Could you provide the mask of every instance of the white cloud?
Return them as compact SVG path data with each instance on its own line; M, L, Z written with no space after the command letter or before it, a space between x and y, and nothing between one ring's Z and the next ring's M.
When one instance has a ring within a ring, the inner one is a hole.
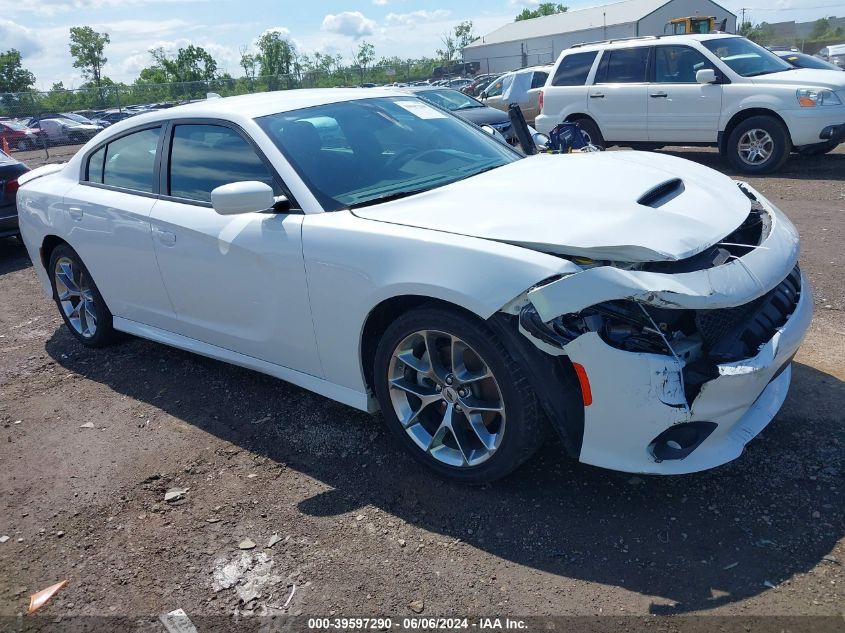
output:
M509 0L509 6L520 9L525 8L536 8L540 4L540 0Z
M18 50L23 57L35 54L41 52L42 48L42 44L31 29L29 29L9 20L0 20L0 45L3 51L13 48Z
M322 24L322 30L351 37L356 40L375 33L377 26L375 21L365 17L361 12L355 11L354 12L347 11L337 14L329 14L324 17Z
M379 6L384 6L388 4L390 0L372 0L372 4Z
M452 12L442 9L433 10L433 11L420 10L402 14L388 13L385 19L386 26L413 26L420 22L428 22L436 20L441 20L449 16Z

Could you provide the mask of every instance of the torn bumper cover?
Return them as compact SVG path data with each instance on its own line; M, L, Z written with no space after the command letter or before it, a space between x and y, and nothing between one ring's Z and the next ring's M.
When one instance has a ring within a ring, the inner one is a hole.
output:
M799 240L794 227L782 213L753 190L743 185L764 209L770 222L767 235L744 255L703 270L672 274L598 266L530 290L519 328L536 345L549 353L566 356L584 369L592 400L585 404L583 438L578 459L584 463L629 472L661 474L680 474L706 470L739 457L745 445L771 421L785 400L791 377L790 363L804 337L812 316L812 292L797 267Z

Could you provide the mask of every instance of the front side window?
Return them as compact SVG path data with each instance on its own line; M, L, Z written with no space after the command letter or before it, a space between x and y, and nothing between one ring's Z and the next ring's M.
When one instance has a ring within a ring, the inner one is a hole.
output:
M271 174L252 146L236 131L226 127L216 125L184 124L174 126L169 165L169 195L193 201L210 202L212 190L221 185L244 181L259 181L274 187L274 180Z
M493 83L485 90L487 97L491 97L500 96L503 91L503 81L504 77L501 77Z
M588 76L597 55L597 51L571 54L563 58L555 73L553 80L552 85L557 86L583 86L586 82Z
M436 188L518 160L520 155L474 126L417 98L407 97L381 97L328 104L258 118L257 122L285 156L326 211L356 207Z
M696 83L696 74L699 69L715 69L713 64L697 51L687 46L656 46L655 51L655 83Z
M596 79L596 83L645 83L650 48L646 47L606 50L603 56L601 71Z
M153 128L129 134L109 143L105 149L102 184L129 189L152 194L154 181L156 152L161 128Z
M734 37L730 38L718 38L702 41L701 43L736 73L744 77L750 77L786 71L792 69L792 66L770 51L742 37Z

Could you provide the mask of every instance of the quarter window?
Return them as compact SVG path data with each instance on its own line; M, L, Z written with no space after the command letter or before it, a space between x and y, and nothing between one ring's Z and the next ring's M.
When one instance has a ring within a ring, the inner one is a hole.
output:
M548 78L548 73L538 71L533 73L531 88L532 89L540 88L544 87L546 82Z
M597 51L571 54L563 58L555 73L552 84L554 86L583 86L586 82L588 76L597 54Z
M221 185L244 181L261 181L276 189L271 173L250 144L237 132L229 128L216 125L200 125L187 124L175 126L170 154L169 173L169 196L210 203L212 190Z
M686 46L657 46L655 50L655 83L696 83L696 74L699 69L715 69L712 63L707 60L702 54Z
M93 154L89 159L86 181L102 184L103 180L103 171L106 148L107 147L103 146Z
M117 139L106 145L104 163L102 169L102 184L148 193L153 193L156 151L161 128L155 128L132 133ZM98 159L97 152L92 157L95 173L91 175L91 162L89 162L89 172L92 182L100 182L97 178Z
M599 74L596 79L596 83L642 83L646 81L646 74L650 49L646 47L636 47L638 48L615 49L604 53Z

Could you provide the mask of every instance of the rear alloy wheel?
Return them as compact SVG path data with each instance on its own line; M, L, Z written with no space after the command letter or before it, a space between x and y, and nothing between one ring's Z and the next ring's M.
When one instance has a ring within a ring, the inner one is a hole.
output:
M764 174L773 172L780 168L788 159L791 149L791 142L784 126L777 120L768 116L754 116L738 124L730 134L727 144L727 156L737 170L749 174Z
M388 328L377 349L375 362L376 392L388 427L414 457L443 476L467 483L484 483L505 476L533 454L545 438L545 427L536 398L521 370L487 328L464 315L437 308L423 308L402 316Z
M112 342L116 336L112 326L112 315L108 309L90 275L75 251L67 245L63 244L56 247L51 254L50 263L51 279L54 297L65 324L77 340L90 347L102 347Z

